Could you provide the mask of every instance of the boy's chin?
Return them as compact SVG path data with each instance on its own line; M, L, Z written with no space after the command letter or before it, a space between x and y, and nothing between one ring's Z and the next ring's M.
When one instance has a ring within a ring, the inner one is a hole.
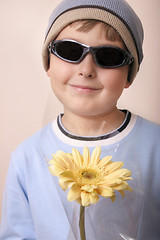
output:
M114 110L114 109L106 109L103 111L98 111L94 108L95 109L91 109L85 108L85 106L81 109L77 107L76 109L73 109L69 111L67 111L68 113L68 115L86 118L93 118L95 120L99 118L107 117L108 116L115 111ZM115 109L115 110L117 110L116 106ZM64 111L65 113L65 110Z

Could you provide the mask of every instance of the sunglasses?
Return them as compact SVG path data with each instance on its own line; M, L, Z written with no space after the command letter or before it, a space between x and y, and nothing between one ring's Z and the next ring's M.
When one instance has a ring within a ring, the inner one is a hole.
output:
M54 54L54 55L63 60L70 63L80 63L85 57L88 53L92 53L95 62L99 67L104 68L117 68L122 66L131 64L134 60L132 56L129 52L118 47L112 46L105 46L91 47L73 40L65 39L62 40L52 41L49 45L48 49L50 53Z

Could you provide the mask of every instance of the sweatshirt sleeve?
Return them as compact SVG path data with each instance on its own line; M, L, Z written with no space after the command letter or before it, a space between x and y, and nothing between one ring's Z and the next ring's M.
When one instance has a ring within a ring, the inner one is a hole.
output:
M12 156L8 171L8 172L5 189L3 202L2 215L0 233L0 240L18 240L23 239L32 240L36 239L35 234L31 211L27 194L27 190L25 180L25 176L22 171L21 164L18 165L18 163L23 162L22 156L19 154L12 154Z

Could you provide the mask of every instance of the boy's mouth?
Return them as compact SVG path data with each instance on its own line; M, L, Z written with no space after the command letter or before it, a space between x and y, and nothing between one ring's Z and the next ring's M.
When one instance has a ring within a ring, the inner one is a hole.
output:
M69 84L71 87L80 92L91 92L99 90L100 88L95 87L91 86L78 85L70 84Z

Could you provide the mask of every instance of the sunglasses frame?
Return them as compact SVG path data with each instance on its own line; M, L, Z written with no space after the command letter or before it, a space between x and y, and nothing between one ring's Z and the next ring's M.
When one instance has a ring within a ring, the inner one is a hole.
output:
M102 67L100 68L105 68L109 69L116 68L126 65L131 65L129 64L133 63L134 59L130 52L121 48L115 46L107 45L103 45L95 47L93 47L86 45L74 40L68 39L63 39L61 40L55 40L51 42L50 43L48 47L49 54L51 53L61 59L67 62L76 64L81 62L86 56L89 53L91 53L97 66ZM112 66L106 66L99 64L96 58L96 52L102 48L110 48L115 49L119 51L123 54L124 58L123 62L120 64ZM56 46L58 43L62 43L63 42L68 42L75 43L79 45L83 48L83 52L81 56L78 60L74 61L64 58L58 54L56 50Z

